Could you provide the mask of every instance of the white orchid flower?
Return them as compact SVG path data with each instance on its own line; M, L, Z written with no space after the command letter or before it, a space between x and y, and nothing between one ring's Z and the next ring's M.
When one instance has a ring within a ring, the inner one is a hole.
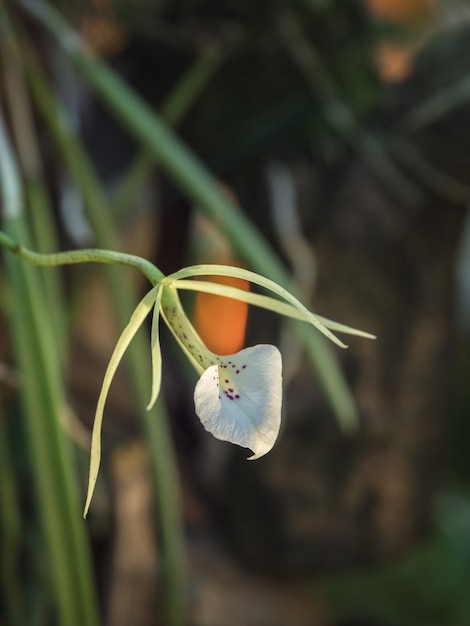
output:
M183 269L162 279L145 296L138 305L117 343L107 368L97 404L92 436L90 471L87 497L84 515L87 513L97 478L101 454L101 428L105 402L113 378L120 361L130 342L153 308L151 338L152 368L152 392L148 410L154 405L160 391L162 364L159 335L159 321L161 316L200 375L194 391L195 411L205 428L217 438L248 448L254 453L249 459L257 459L271 450L278 436L281 420L282 388L282 364L280 351L274 345L258 345L244 349L233 355L216 355L205 346L184 311L178 295L179 290L201 291L240 300L285 316L310 323L340 347L346 347L330 330L334 330L371 338L372 335L326 319L313 314L295 297L273 281L245 269L220 265L198 265ZM221 284L192 278L217 275L244 279L269 291L277 297L263 295Z

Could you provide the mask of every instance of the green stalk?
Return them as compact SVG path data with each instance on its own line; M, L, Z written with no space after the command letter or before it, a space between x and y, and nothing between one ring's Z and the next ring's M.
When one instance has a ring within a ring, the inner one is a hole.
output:
M164 566L163 571L166 590L167 623L171 626L176 626L184 623L184 589L185 585L184 564L184 549L181 510L179 499L179 481L175 453L165 408L161 398L152 411L145 410L149 399L148 349L143 337L140 333L134 340L127 353L131 382L135 390L140 415L150 448L158 508L158 516ZM113 253L119 246L109 201L82 146L64 110L54 96L39 67L30 54L28 60L30 86L36 102L82 195L89 220L93 228L97 245L108 250L88 251L92 256L87 260L102 262L105 254L110 263L122 263L123 256L127 256L125 264L138 268L153 284L158 274L156 268L150 263L139 257ZM113 266L106 266L107 275L119 324L124 328L132 314L135 295L132 288L123 278L123 273ZM83 251L78 251L74 259L72 253L63 253L63 263L83 261Z
M61 48L127 130L145 147L154 160L173 180L187 196L223 229L241 258L255 271L270 278L295 293L289 273L264 238L253 226L242 210L232 203L222 191L218 182L197 158L178 138L155 111L150 108L118 75L95 58L88 55L80 39L61 16L51 5L35 0L17 0L21 5L38 20L55 39ZM337 356L325 342L319 334L299 325L293 325L305 345L320 382L335 414L343 427L349 429L357 424L357 415L355 403L341 369Z
M43 179L38 176L25 176L25 194L30 216L30 223L34 241L34 248L40 252L47 252L58 249L58 239L55 222L52 218L52 209L49 197L46 192ZM61 362L64 362L68 346L67 319L66 310L64 306L64 286L62 280L62 276L59 271L41 271L41 276L50 310L50 315L53 320L54 336Z
M27 266L7 254L5 260L13 295L13 306L10 318L13 335L13 343L23 382L21 398L24 406L25 425L32 461L33 475L43 530L46 542L48 569L55 594L60 623L66 626L98 625L97 608L88 546L78 506L76 478L74 474L73 449L60 423L64 413L65 402L58 367L58 360L47 308L35 268ZM3 205L3 223L12 236L23 241L28 241L22 210L21 187L15 160L2 118L0 116L0 177Z
M48 254L38 253L19 244L11 237L7 233L0 231L0 245L14 254L23 260L34 265L50 267L55 267L61 265L68 265L86 263L118 264L138 269L153 285L164 276L154 265L145 259L134 255L103 249L84 249L67 251Z

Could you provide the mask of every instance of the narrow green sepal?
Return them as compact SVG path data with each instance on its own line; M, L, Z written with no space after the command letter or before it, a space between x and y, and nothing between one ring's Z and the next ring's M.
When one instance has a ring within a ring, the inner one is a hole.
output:
M160 283L157 289L152 320L151 337L152 378L152 386L151 397L146 410L151 410L157 399L160 391L162 374L162 361L160 341L159 331L160 309L163 288Z
M97 479L101 458L101 430L103 417L104 407L111 383L120 362L128 346L155 303L159 287L154 287L141 301L136 308L133 313L128 324L122 333L116 345L107 367L97 404L92 432L92 436L90 460L89 477L86 501L83 516L85 518L88 512Z
M248 270L242 268L222 265L209 265L205 264L192 266L185 268L166 277L163 281L169 284L173 284L176 280L199 276L225 276L239 278L250 282L266 289L274 293L298 310L303 315L300 319L307 321L317 328L319 331L339 347L346 348L347 346L339 339L310 311L294 296L285 289L273 281L267 278Z

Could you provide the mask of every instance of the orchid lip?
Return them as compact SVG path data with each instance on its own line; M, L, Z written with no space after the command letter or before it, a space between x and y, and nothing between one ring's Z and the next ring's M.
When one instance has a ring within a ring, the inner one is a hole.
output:
M200 378L196 386L194 396L196 413L206 429L218 438L251 449L254 454L251 459L258 458L268 452L273 447L279 432L281 420L282 390L282 361L280 352L275 346L262 344L246 348L235 354L219 358L218 364L207 369Z

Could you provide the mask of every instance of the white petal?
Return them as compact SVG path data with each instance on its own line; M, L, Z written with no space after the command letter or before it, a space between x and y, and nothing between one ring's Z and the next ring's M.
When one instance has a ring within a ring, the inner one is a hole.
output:
M250 460L265 455L273 446L280 430L282 395L282 361L280 351L273 345L258 345L243 350L233 355L218 357L218 365L210 366L201 376L196 386L194 396L196 413L206 429L217 438L251 449L254 453Z

